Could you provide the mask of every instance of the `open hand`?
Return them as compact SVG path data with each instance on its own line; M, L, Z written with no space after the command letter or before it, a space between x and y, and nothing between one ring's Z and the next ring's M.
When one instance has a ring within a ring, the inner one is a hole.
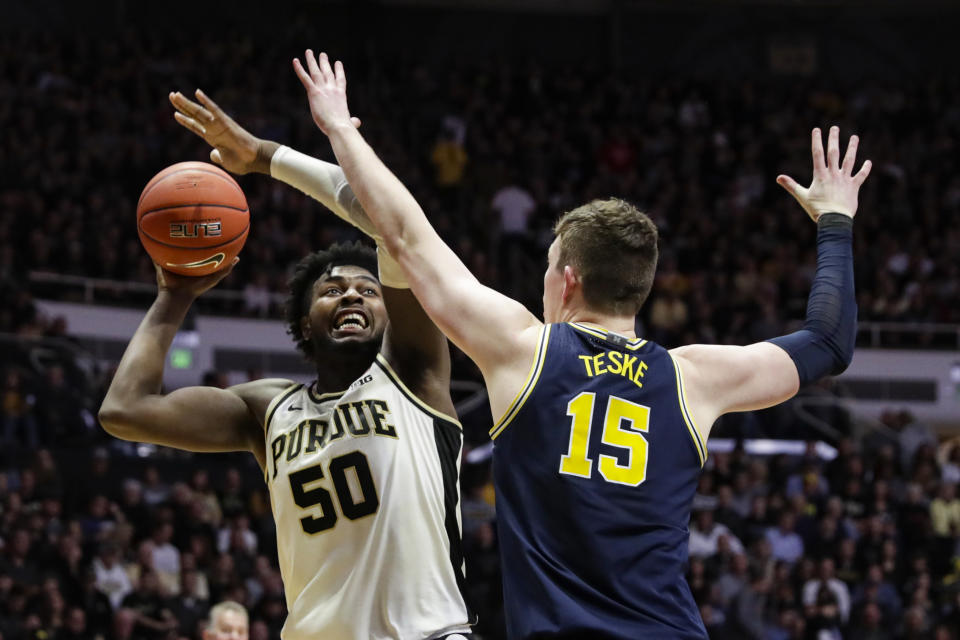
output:
M813 179L810 187L803 187L790 177L783 175L777 176L777 183L786 189L799 203L815 222L824 213L840 213L852 217L856 214L858 203L858 191L870 172L872 164L870 160L865 161L859 171L853 175L859 138L855 135L851 137L841 166L839 158L839 128L834 126L829 129L827 151L825 160L821 131L818 127L812 130Z
M299 59L294 59L293 64L295 72L306 90L312 116L318 127L328 136L334 128L341 126L360 127L359 119L350 117L346 96L346 78L344 68L340 61L336 61L332 69L327 54L322 52L316 60L311 49L305 51L306 70Z
M202 276L187 276L174 273L154 263L157 275L158 290L166 291L177 296L187 296L194 299L215 286L228 275L239 261L239 257L235 257L231 263L215 272Z
M264 158L260 151L264 142L251 134L238 124L201 90L197 89L195 94L200 103L194 102L178 92L170 92L169 100L178 111L173 115L178 123L206 141L213 148L210 153L211 161L232 173L241 175L253 172L269 173L269 158Z

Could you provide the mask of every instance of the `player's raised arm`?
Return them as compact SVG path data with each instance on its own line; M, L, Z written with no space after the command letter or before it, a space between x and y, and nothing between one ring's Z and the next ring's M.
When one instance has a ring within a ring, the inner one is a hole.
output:
M198 452L251 451L263 466L265 462L264 434L260 420L270 399L291 382L279 380L263 380L234 387L228 390L211 387L186 387L164 395L161 391L164 363L172 341L193 301L204 291L212 287L230 272L232 266L203 277L180 276L158 269L158 296L134 335L125 351L99 412L100 422L107 432L121 439L151 443Z
M395 257L414 292L429 315L449 338L475 361L486 376L494 367L516 360L528 361L535 347L539 321L519 303L481 284L432 228L419 204L402 184L379 159L352 123L346 100L346 79L343 65L338 61L332 69L326 54L321 53L318 61L309 49L306 53L306 69L299 60L294 60L294 68L306 91L314 121L330 140L338 161L367 214L377 229L389 253ZM499 332L489 331L492 326L501 327Z
M422 399L435 408L451 415L454 411L449 395L449 347L445 338L425 313L416 297L411 294L403 273L392 257L382 248L382 240L354 193L342 169L337 165L307 155L273 141L257 138L226 114L214 100L198 89L195 102L178 92L172 92L169 97L177 111L174 115L177 122L210 144L212 161L235 174L264 173L290 185L323 204L329 210L373 239L378 245L378 264L384 299L391 321L385 337L383 353L401 377ZM350 118L351 126L360 127L359 119ZM424 368L432 373L428 376L422 376Z
M671 350L684 375L690 410L705 436L714 420L724 413L764 408L780 403L795 395L801 385L844 370L852 359L855 341L857 312L854 291L852 244L853 219L857 210L859 189L870 172L871 163L868 159L854 175L858 137L851 137L842 165L840 161L839 128L831 127L825 157L820 129L812 131L813 179L811 187L802 187L789 177L781 175L777 180L800 204L817 225L817 267L808 302L805 324L800 331L765 342L745 346L692 345Z

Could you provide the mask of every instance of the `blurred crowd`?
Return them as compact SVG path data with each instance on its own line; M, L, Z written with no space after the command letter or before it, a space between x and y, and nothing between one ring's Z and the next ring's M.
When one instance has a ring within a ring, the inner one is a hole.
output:
M841 441L832 460L819 456L812 441L802 456L751 457L738 447L728 453L712 453L699 484L690 525L690 561L687 578L712 640L960 640L960 438L939 445L932 433L905 413L892 413L884 418L898 437L880 443ZM276 562L276 537L267 490L252 458L241 454L194 455L164 449L144 451L101 435L96 447L52 450L42 448L8 458L0 475L0 635L6 640L201 640L202 623L211 605L226 598L244 604L251 612L250 637L254 640L278 640L285 613L283 586ZM488 458L468 449L462 472L462 508L468 596L480 619L476 631L480 640L504 638L496 513ZM5 439L5 452L20 445Z
M782 171L804 183L810 176L809 130L838 123L844 135L861 134L860 160L870 157L876 168L863 193L855 243L860 320L959 321L960 179L957 163L960 128L960 83L955 78L843 91L796 79L730 83L621 76L573 66L546 68L534 63L478 66L435 60L412 62L358 52L347 59L351 105L374 148L419 199L436 227L480 279L539 309L540 279L552 223L564 211L593 197L620 196L638 204L656 220L662 234L662 260L655 290L643 316L646 335L669 345L695 341L742 342L768 337L802 316L815 257L814 226L773 180ZM0 164L0 279L23 279L32 270L152 283L153 269L137 238L133 213L139 192L153 174L176 161L206 159L205 145L175 123L166 93L201 86L253 133L332 159L322 134L315 128L288 59L297 52L281 37L266 43L245 38L188 40L128 30L109 40L90 36L6 35L0 38ZM230 311L273 317L291 264L312 250L356 234L299 192L261 176L240 177L253 213L252 231L238 267L222 287L240 292ZM69 286L45 287L43 296L71 297Z
M660 274L639 323L645 336L671 346L688 342L743 343L770 337L803 315L815 258L814 225L773 181L780 172L806 182L810 175L809 129L835 123L862 136L860 155L876 165L861 197L855 248L860 319L960 323L960 83L956 78L842 91L795 80L727 84L619 76L571 66L550 69L536 64L471 66L439 60L412 62L359 54L347 60L351 106L371 144L416 196L439 231L481 280L540 310L541 277L552 224L559 214L593 197L622 196L650 213L662 233ZM276 640L286 612L269 499L253 460L235 456L184 456L120 446L99 432L92 418L97 391L78 398L65 370L50 366L44 379L25 383L15 367L4 368L0 486L0 640L196 640L210 604L230 598L251 610L251 640ZM173 162L206 158L205 146L174 123L166 92L202 87L253 133L332 160L288 64L300 44L254 42L244 37L195 40L130 31L105 40L77 32L67 37L6 33L0 44L0 334L64 338L65 322L38 315L32 297L76 298L75 289L29 282L28 272L38 271L149 283L154 271L137 238L134 213L139 192L153 174ZM712 639L960 640L960 445L939 445L930 430L901 413L884 418L895 438L875 443L840 442L837 457L751 457L741 449L711 455L700 483L690 528L690 584ZM252 231L240 263L221 287L238 291L235 302L207 303L208 309L275 318L290 266L310 251L357 235L303 195L264 176L240 177L253 214ZM504 637L495 511L488 461L463 466L463 524L470 596L480 615L480 638ZM73 436L87 447L60 448Z

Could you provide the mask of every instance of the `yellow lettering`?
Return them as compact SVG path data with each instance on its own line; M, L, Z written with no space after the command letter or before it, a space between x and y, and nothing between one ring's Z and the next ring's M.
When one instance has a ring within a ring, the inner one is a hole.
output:
M577 357L579 357L584 363L586 369L586 373L588 377L592 377L595 375L592 370L591 365L591 356L581 355Z
M622 371L622 362L621 360L622 356L621 352L611 351L607 354L610 361L610 366L608 366L608 372L615 374L620 374Z
M604 353L599 353L601 354L597 354L593 357L593 361L595 374L596 375L607 372L606 371L604 360Z
M640 382L640 378L644 377L645 372L648 366L644 361L640 361L635 375L631 380L639 387L643 387L642 382Z
M634 373L633 366L637 359L636 357L628 354L624 354L624 362L622 368L622 375L632 380Z

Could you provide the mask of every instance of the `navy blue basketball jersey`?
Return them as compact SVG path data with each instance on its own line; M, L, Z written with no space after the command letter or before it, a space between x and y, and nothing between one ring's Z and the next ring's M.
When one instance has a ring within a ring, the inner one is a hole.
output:
M544 326L538 352L525 384L501 420L492 429L498 529L501 549L508 634L510 638L706 639L707 635L684 575L688 554L688 526L692 501L707 450L685 408L681 373L664 347L639 339L632 340L589 326L571 323Z

